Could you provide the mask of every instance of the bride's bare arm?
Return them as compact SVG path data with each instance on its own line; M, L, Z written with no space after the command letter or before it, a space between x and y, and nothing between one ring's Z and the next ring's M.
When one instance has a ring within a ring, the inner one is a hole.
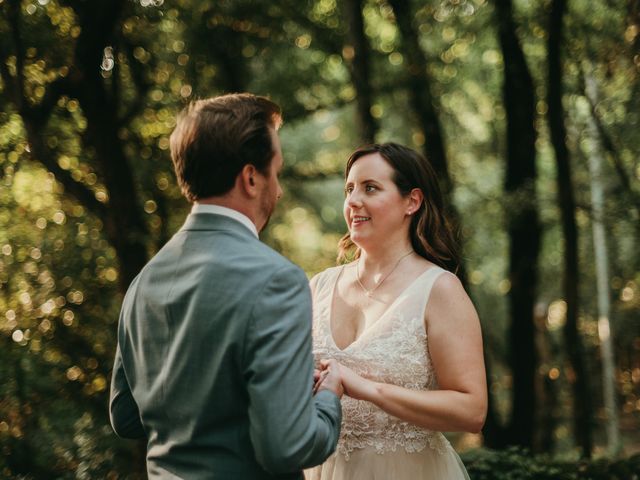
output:
M484 424L487 408L487 392L480 323L474 307L457 277L450 274L442 274L433 287L425 315L429 349L439 389L431 391L417 391L394 385L374 382L363 378L344 366L340 366L346 395L371 402L388 413L404 420L431 430L479 432Z

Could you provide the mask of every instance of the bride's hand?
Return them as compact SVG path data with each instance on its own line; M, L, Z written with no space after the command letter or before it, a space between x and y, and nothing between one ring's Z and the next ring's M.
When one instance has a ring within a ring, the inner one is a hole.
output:
M315 394L321 390L326 389L332 391L340 398L341 398L344 392L340 374L340 365L335 359L325 359L320 361L320 365L321 369L314 371L314 384L313 393Z
M375 383L372 381L362 377L349 368L341 364L339 364L341 379L345 394L355 399L362 400L370 400L375 393Z

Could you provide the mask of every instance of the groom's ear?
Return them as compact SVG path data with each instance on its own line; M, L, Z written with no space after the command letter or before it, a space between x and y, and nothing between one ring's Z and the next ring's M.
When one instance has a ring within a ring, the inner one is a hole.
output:
M241 189L245 194L251 198L255 198L259 195L258 187L256 179L258 174L257 170L255 166L251 164L246 164L238 175L238 182Z

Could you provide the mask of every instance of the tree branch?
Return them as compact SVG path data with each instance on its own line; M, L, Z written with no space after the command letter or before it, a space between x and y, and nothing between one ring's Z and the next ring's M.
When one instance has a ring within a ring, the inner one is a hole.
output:
M23 119L27 133L27 137L32 154L32 158L40 163L55 176L55 177L64 187L67 192L74 197L84 206L104 222L107 215L107 210L106 206L98 201L95 196L94 192L83 184L73 179L70 172L62 168L55 159L55 153L44 143L41 130L31 122L29 118L23 115Z
M318 170L314 170L306 173L297 168L286 168L281 175L283 180L297 183L302 182L307 182L320 181L328 179L342 178L344 172L343 172L342 168L325 172Z
M44 127L57 103L61 96L70 94L78 83L73 77L65 76L67 77L59 77L47 86L43 97L39 104L28 109L28 115L32 121L41 127Z
M8 11L9 22L11 29L11 33L16 55L16 99L19 109L23 108L27 105L24 93L24 49L21 36L20 27L21 22L20 13L20 0L9 0L8 5L9 13Z
M123 48L129 62L129 69L131 73L131 77L138 93L134 100L123 115L119 120L120 125L126 125L140 112L144 105L146 95L153 84L144 76L144 70L140 68L140 64L135 58L133 54L133 45L123 36L122 41Z
M30 107L24 95L24 50L20 36L19 0L11 0L8 5L12 34L16 57L16 77L12 76L6 63L9 54L6 50L0 51L0 75L6 88L9 90L11 98L22 118L33 160L37 161L53 174L69 193L104 221L106 210L104 205L97 201L93 192L83 184L74 180L69 171L65 170L58 165L54 153L44 142L42 132L49 118L52 111L61 95L68 92L73 81L69 78L60 78L51 83L47 88L42 101L36 106Z
M633 189L630 178L623 164L613 140L606 130L601 119L597 113L596 106L585 88L584 93L585 97L589 103L591 112L593 118L602 141L602 145L605 151L609 154L619 178L621 185L631 198L634 203L634 208L640 212L640 193Z
M284 6L287 12L282 14L291 19L300 26L305 29L309 30L312 34L314 42L320 45L327 53L332 54L342 55L342 43L340 39L336 37L336 33L335 29L323 26L315 22L303 13L298 10L298 6L301 2L286 2Z

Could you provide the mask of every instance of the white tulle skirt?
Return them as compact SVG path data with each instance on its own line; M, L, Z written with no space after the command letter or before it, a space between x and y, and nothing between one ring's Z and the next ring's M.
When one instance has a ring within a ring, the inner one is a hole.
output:
M439 452L431 448L426 448L419 452L409 453L403 450L394 452L377 453L374 448L366 448L353 451L350 455L348 461L341 453L334 453L324 464L305 471L305 480L470 480L465 468L454 449L450 445L444 453Z

